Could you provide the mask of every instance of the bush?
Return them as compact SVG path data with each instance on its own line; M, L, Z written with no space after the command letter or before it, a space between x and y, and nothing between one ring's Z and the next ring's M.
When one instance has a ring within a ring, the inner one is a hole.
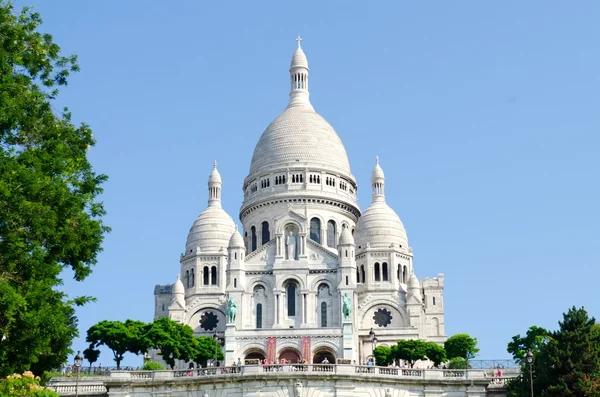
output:
M59 395L55 392L40 385L40 379L38 376L34 376L32 372L27 371L22 374L16 374L10 375L0 381L0 396L16 396L39 397L58 397Z
M453 369L467 369L468 367L468 361L464 358L460 357L456 357L451 359L449 363L448 368Z
M142 369L145 370L153 370L151 371L160 370L165 370L165 367L160 363L153 361L147 361L144 365Z

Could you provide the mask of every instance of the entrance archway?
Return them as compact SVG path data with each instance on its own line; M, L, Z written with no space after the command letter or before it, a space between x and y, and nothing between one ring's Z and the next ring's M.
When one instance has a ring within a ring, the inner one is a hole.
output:
M328 348L322 348L315 350L313 353L313 359L312 363L315 364L322 364L326 357L328 363L333 364L337 361L335 361L335 356L332 350Z
M264 361L266 356L264 352L260 350L256 349L251 349L253 350L248 350L245 355L245 360L253 360L257 359L263 361Z
M285 348L280 352L279 357L279 362L282 363L284 359L286 363L299 363L300 354L299 353L296 349L290 348Z

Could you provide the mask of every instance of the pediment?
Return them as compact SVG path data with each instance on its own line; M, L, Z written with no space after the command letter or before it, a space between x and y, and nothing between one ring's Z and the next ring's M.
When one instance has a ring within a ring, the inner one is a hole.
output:
M245 257L245 262L248 264L253 264L272 265L275 259L276 251L276 239L271 240L259 248L255 251Z
M306 256L309 263L314 264L321 263L325 263L329 265L336 265L337 267L339 256L326 248L310 240L307 240L306 249Z

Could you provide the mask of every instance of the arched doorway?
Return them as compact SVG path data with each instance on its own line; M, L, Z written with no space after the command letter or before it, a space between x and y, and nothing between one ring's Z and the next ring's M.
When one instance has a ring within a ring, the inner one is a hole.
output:
M291 348L285 348L280 352L279 357L279 362L282 363L284 359L286 363L299 363L300 356L299 352L295 349Z
M316 349L313 353L313 359L312 363L315 364L322 364L326 357L328 363L333 364L337 361L335 361L335 356L332 350L328 348L318 348L320 349Z
M264 352L258 349L251 349L246 352L245 357L244 359L246 363L247 364L251 364L247 362L246 361L249 360L260 360L260 364L264 361L266 356Z

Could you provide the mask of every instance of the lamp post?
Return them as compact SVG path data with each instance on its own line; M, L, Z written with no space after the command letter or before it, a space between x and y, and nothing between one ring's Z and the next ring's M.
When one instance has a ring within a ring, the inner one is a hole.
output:
M531 350L532 349L528 349L526 356L526 361L529 366L530 379L531 397L534 397L533 384L533 366L534 356Z
M78 351L77 354L74 359L74 365L76 368L76 397L78 397L78 384L80 369L83 359L80 353L80 351Z
M373 328L371 328L369 332L369 337L372 343L372 352L371 356L373 360L374 349L374 347L376 340L375 331L374 333Z
M217 356L217 351L219 339L219 337L216 331L215 331L213 335L213 339L215 343L215 348L214 355L213 366L217 367L216 366Z

